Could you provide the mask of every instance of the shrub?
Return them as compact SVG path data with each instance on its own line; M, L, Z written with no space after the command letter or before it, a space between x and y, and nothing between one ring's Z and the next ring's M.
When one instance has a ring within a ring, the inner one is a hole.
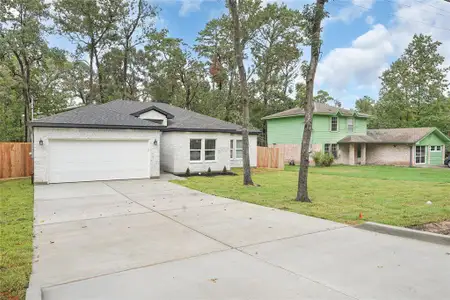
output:
M187 168L185 174L185 176L190 176L190 170L191 169Z
M334 156L330 153L324 153L322 157L322 165L326 167L328 167L332 165L334 161Z
M329 153L315 152L313 155L313 159L315 163L316 166L321 167L328 167L332 165L334 161L334 157L333 155Z
M227 174L227 171L226 166L224 166L222 172L223 174Z
M322 166L322 158L323 154L320 152L314 152L313 157L312 157L314 161L316 167L317 166L319 167Z
M207 172L207 176L211 176L212 174L211 168L209 167Z

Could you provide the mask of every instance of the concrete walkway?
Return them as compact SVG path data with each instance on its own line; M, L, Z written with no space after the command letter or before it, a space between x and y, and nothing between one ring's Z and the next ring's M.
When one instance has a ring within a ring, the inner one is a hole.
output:
M290 299L409 299L446 299L450 293L450 247L365 231L328 221L200 193L162 180L140 180L49 185L35 187L35 260L27 299L63 300L96 299L181 299L185 300L214 299L253 299L257 300Z

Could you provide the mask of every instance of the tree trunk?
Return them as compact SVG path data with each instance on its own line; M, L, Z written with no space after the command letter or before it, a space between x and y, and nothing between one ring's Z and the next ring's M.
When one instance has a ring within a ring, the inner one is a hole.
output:
M123 76L122 81L123 79L122 85L123 83L122 90L122 100L126 100L127 96L127 77L128 61L129 43L129 39L127 39L125 45L124 49L123 68Z
M231 113L233 99L232 98L233 83L235 75L235 70L233 69L230 74L229 82L228 86L228 90L226 102L226 110L225 121L231 122L231 116L230 111Z
M94 93L93 88L93 69L94 51L94 47L93 42L91 39L91 44L88 46L90 47L89 52L89 64L90 62L89 71L89 93L87 99L87 104L91 104L93 101L93 97Z
M100 99L100 103L105 103L103 87L103 76L102 69L97 51L94 51L94 54L97 68L98 78L98 84Z
M313 112L314 107L313 100L314 81L320 52L320 43L321 23L324 13L324 7L326 0L316 0L316 4L312 30L311 53L310 63L306 80L306 104L304 108L305 112L305 122L301 150L300 168L299 171L298 188L296 200L302 202L312 202L308 195L308 180L309 158L309 150L311 139L312 130Z
M234 49L239 72L240 82L240 95L242 100L243 106L243 124L242 129L243 151L243 166L244 170L243 185L254 185L251 175L250 163L249 154L249 138L248 134L249 114L249 101L247 83L247 77L245 69L243 62L243 47L241 47L241 37L239 17L238 14L236 0L228 0L230 13L232 17L233 22L234 36Z

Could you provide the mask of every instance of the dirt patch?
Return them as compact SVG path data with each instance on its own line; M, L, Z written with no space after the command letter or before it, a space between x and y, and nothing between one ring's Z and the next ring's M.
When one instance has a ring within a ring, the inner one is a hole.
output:
M420 230L435 233L446 235L450 235L450 220L446 221L445 221L437 223L430 223L421 225L413 226L409 227L412 229Z

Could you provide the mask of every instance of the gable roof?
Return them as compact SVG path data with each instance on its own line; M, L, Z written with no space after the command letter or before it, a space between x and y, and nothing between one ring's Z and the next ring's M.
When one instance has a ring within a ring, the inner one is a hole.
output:
M425 138L425 137L434 132L436 132L445 140L450 141L447 137L436 128L434 127L426 127L424 128L404 128L382 129L368 129L366 135L351 135L347 136L339 141L338 143L364 143L397 144L414 144Z
M320 115L337 115L339 114L345 116L354 116L364 118L368 118L370 115L355 112L355 111L337 107L329 105L324 103L314 102L314 110L313 114ZM289 117L296 116L302 116L306 113L303 108L296 107L291 109L270 115L262 118L262 120L274 119L279 118Z
M31 125L35 127L61 127L70 128L74 127L83 128L119 128L142 129L158 129L162 126L156 123L140 119L127 114L122 114L108 108L103 105L88 105L50 116L34 120Z
M33 121L31 126L64 127L119 128L156 129L164 131L180 131L213 132L242 133L242 127L238 125L164 103L156 102L143 102L123 100L116 100L100 105L91 105L79 108L49 117ZM155 110L165 115L168 119L167 127L159 124L146 120L139 119L137 116L151 110ZM252 129L248 132L255 135L261 131ZM62 124L66 126L58 126Z

